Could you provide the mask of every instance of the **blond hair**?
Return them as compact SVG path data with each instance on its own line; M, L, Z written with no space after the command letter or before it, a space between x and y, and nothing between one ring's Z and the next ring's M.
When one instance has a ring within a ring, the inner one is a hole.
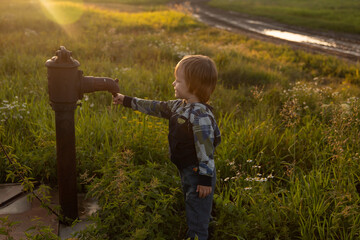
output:
M187 55L182 58L178 63L175 68L175 76L180 68L184 71L185 81L189 89L189 92L197 96L202 103L208 103L209 99L215 88L217 82L218 74L214 61L210 58L206 56L200 55Z

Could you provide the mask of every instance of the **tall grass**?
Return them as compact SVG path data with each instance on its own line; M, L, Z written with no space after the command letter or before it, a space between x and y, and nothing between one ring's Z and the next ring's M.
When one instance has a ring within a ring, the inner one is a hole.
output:
M45 16L36 1L1 1L0 42L0 139L20 162L32 168L32 174L37 180L54 186L56 182L56 169L54 115L48 99L45 61L51 57L60 45L66 46L80 62L85 75L104 76L119 78L121 92L131 96L162 100L173 99L172 81L174 65L186 54L205 54L213 58L219 69L219 83L211 100L222 135L222 142L215 153L218 179L214 200L214 220L211 225L213 239L353 239L358 237L360 224L358 214L359 197L355 187L359 177L359 78L359 63L354 63L328 56L310 54L283 46L277 46L204 26L188 16L174 10L164 10L142 13L123 13L66 2L67 6L81 9L83 13L77 22L70 25L59 25ZM111 94L100 92L86 95L75 112L76 145L79 189L99 198L101 209L95 217L98 226L79 233L84 240L89 236L101 239L182 239L186 230L179 176L176 169L168 160L167 121L143 115L121 107L111 106ZM7 163L1 154L0 181L6 182Z

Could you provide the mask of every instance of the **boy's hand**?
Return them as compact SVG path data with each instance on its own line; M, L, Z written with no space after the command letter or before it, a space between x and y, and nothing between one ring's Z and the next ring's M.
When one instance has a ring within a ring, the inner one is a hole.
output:
M212 187L210 186L197 185L197 189L196 192L199 192L199 198L204 198L211 194L212 190Z
M123 104L124 97L125 96L119 93L117 93L116 96L113 96L113 104Z

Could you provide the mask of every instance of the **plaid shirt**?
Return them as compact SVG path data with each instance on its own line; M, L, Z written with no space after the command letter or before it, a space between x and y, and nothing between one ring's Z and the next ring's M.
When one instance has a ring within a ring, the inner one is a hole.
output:
M190 121L192 127L196 152L199 164L199 174L204 176L211 177L213 176L213 172L215 168L214 157L214 153L215 149L219 144L221 140L220 132L210 106L200 103L185 103L184 101L180 100L161 101L147 100L125 96L124 102L124 106L128 107L146 114L158 117L169 119L173 113L177 113Z

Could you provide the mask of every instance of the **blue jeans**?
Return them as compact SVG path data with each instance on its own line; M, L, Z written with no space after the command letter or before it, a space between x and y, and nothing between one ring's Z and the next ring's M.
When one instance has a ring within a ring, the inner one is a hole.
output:
M199 198L198 193L196 191L198 183L199 173L193 170L196 166L190 166L181 170L180 173L181 179L185 202L185 206L187 223L188 227L187 238L194 238L196 234L199 240L208 240L208 229L209 223L211 216L212 205L216 179L216 171L214 168L214 176L212 179L212 193L204 198Z

